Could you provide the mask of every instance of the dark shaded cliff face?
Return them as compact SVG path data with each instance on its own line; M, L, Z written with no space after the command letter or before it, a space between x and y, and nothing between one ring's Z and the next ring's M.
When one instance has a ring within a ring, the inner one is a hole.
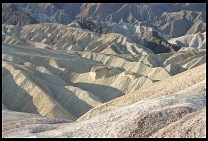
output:
M166 53L171 52L178 51L181 47L174 45L171 44L166 41L160 36L158 34L156 31L149 31L147 32L142 32L139 34L138 34L131 36L131 39L137 43L143 45L148 48L152 50L155 54Z
M2 23L8 24L15 25L23 26L29 24L34 24L39 22L31 16L29 16L31 15L25 12L20 10L16 5L12 4L3 4L2 7Z
M115 31L111 28L106 25L108 24L98 25L100 24L96 25L93 21L87 20L79 20L75 21L80 25L81 28L89 30L100 34L115 33L117 32Z

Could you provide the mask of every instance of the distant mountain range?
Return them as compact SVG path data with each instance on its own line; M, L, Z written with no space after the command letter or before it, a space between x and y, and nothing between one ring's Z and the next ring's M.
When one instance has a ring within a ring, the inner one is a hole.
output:
M198 32L202 32L206 31L206 5L202 3L151 3L121 3L117 4L107 3L18 3L14 4L3 4L2 7L3 8L2 15L3 15L2 22L7 24L18 25L22 26L25 25L38 22L43 23L51 23L55 22L63 24L68 24L77 20L85 20L92 21L96 20L99 22L114 23L125 22L138 25L143 25L153 27L158 30L160 30L166 34L172 35L174 37L178 37L187 34L194 34ZM22 12L18 16L16 11L17 11ZM8 13L8 9L10 9Z

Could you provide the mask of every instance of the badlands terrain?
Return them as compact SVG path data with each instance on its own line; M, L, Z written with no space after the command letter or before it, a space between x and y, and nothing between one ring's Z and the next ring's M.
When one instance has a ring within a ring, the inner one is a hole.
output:
M169 4L170 9L166 9L164 4L117 4L66 4L66 6L58 4L2 4L2 11L2 93L2 133L4 138L19 137L41 138L50 137L92 137L147 138L168 138L172 137L189 138L206 138L206 17L205 4ZM128 16L124 16L127 10ZM148 14L144 14L145 9ZM103 13L107 9L111 9Z

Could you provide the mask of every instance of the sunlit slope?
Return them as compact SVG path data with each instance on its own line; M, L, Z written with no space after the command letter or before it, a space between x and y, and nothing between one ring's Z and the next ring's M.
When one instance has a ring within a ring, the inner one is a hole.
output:
M205 64L204 64L197 67L169 78L165 79L150 86L144 87L129 94L110 101L95 108L91 110L77 120L81 120L88 119L103 112L112 106L127 105L132 104L136 102L145 100L150 99L152 99L166 95L171 95L178 92L183 90L200 82L205 80L206 74L205 68ZM202 85L203 90L206 90L204 85Z
M146 137L189 137L193 138L200 137L206 137L206 99L205 65L204 64L188 71L172 77L172 78L165 79L151 86L143 88L130 94L123 96L105 104L105 106L98 106L92 113L97 110L102 111L105 107L105 112L99 112L97 115L82 121L67 123L68 121L50 119L39 117L39 121L37 115L13 112L6 110L2 113L8 118L4 119L3 133L4 137L78 137L139 137L137 138ZM25 126L21 127L17 130L17 121L21 121L20 120L20 116L26 119L29 117L33 119L32 123L22 122ZM16 127L12 128L12 126L8 121L14 116L18 119L13 123ZM50 122L54 123L49 125ZM38 125L34 123L35 121Z

